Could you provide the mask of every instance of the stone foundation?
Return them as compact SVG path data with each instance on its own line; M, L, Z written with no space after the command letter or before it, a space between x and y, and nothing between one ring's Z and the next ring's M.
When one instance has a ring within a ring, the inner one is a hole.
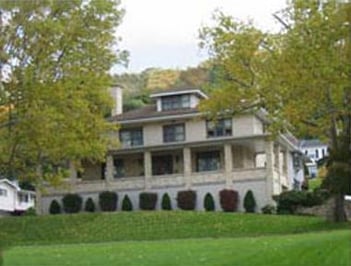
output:
M332 220L334 204L335 204L335 198L331 198L327 200L327 202L322 205L310 207L299 207L296 212L297 214L306 215L310 215L317 216L326 217L327 220ZM346 215L348 220L351 221L351 201L345 200L345 209Z

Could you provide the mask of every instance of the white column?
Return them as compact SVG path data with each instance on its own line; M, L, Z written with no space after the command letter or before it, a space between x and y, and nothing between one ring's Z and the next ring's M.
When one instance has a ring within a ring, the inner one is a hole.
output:
M192 165L191 155L191 151L189 147L185 147L184 149L183 147L183 161L184 173L184 177L186 189L190 189L191 187L191 175L192 169L191 165Z
M273 193L274 189L274 145L272 141L268 140L265 143L266 163L266 188L267 204L273 204L274 202L272 198Z
M113 181L114 178L113 175L114 170L113 157L112 155L108 155L106 159L106 166L105 175L105 179L108 183L108 181Z
M279 193L281 192L281 188L282 182L281 183L282 167L280 157L281 149L280 144L276 144L275 149L275 160L277 160L276 164L277 170L278 178L277 182L278 180L279 189Z
M152 169L152 165L151 152L149 151L145 151L144 154L144 172L145 190L147 190L151 189L151 185Z
M232 145L230 144L225 144L224 147L224 163L226 184L226 188L229 189L231 188L232 182L232 176L233 164Z

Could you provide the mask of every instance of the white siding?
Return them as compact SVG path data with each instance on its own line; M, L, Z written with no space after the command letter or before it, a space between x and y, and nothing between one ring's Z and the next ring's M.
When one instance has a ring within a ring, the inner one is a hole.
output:
M15 203L17 195L17 192L15 188L6 183L0 183L0 189L3 189L7 191L6 193L6 197L5 195L1 195L0 198L0 210L7 211L13 211L15 208Z

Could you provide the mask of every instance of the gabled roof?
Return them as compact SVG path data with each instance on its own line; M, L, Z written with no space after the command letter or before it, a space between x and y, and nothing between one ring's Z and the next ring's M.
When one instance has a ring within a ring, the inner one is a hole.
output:
M13 182L12 182L9 180L5 178L6 179L0 179L0 183L4 183L9 185L10 186L11 186L17 190L17 191L21 190L17 183Z
M300 141L300 147L303 148L313 147L322 146L327 146L327 144L323 143L318 139L304 139Z

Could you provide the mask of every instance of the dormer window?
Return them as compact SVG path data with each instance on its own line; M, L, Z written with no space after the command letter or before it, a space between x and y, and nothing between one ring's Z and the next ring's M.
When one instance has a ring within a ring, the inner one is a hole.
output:
M190 108L190 95L188 94L184 94L186 95L179 95L165 96L161 98L162 106L162 111L172 110L179 109Z

